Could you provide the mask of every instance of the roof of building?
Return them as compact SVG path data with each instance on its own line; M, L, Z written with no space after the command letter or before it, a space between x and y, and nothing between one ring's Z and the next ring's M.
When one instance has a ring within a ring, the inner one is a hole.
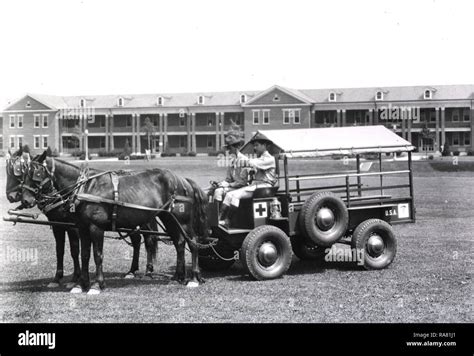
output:
M312 157L339 154L347 155L365 153L405 152L415 149L412 144L384 126L380 125L374 126L345 127L325 128L301 129L273 130L259 130L241 149L241 153L253 153L253 148L250 142L255 139L263 139L272 141L269 151L273 154L284 154L289 157Z
M307 103L320 104L329 103L329 93L336 93L336 103L373 102L378 91L383 92L383 101L409 101L424 100L424 92L428 89L432 91L432 100L474 100L474 84L465 85L406 86L392 87L350 88L306 89L290 89L275 85L264 91L238 91L216 92L135 94L67 96L59 96L39 94L26 94L53 109L79 107L82 98L86 100L86 106L97 108L118 108L118 99L123 97L124 103L123 107L140 108L159 107L157 98L162 97L164 101L163 107L221 106L237 106L241 104L240 99L241 95L245 94L249 103L254 102L264 94L268 93L275 89L281 90ZM198 96L204 96L204 104L198 104Z

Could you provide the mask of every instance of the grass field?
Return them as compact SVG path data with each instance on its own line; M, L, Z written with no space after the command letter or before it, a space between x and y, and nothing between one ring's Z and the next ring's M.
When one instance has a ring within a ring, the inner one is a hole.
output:
M394 263L387 269L379 271L365 271L343 262L328 262L320 264L299 261L295 256L288 273L281 279L259 282L242 275L241 265L237 262L229 271L216 273L203 272L206 283L193 290L170 280L175 268L175 249L161 243L153 279L126 280L121 277L131 264L131 248L122 242L107 239L104 248L104 268L106 279L106 289L100 296L72 295L63 287L51 290L46 287L53 277L55 270L54 240L50 229L45 226L13 225L2 221L0 225L0 284L0 321L5 322L453 322L472 322L472 254L474 223L474 173L464 168L453 172L443 171L427 162L415 162L415 192L417 211L417 224L396 225L395 229L398 239L398 252ZM224 176L224 169L217 166L214 158L196 158L164 159L147 162L132 161L129 167L119 162L91 162L91 166L103 169L157 167L166 167L195 180L204 188L211 179ZM298 173L337 170L343 164L339 161L296 161L293 166ZM8 252L21 249L36 251L36 258L21 262L9 257ZM65 260L66 282L73 269L68 248ZM2 217L11 206L2 193L0 199ZM1 161L0 186L5 187L5 162ZM386 163L393 169L403 168L402 163ZM141 271L144 270L144 251L142 247ZM469 163L458 162L465 168Z

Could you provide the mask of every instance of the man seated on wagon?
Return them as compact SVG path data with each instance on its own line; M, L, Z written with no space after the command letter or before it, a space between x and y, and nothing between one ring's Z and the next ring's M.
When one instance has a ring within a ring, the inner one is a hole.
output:
M225 162L229 164L227 169L226 178L220 182L214 182L213 184L215 188L212 194L214 199L219 202L223 201L224 197L228 192L248 185L249 168L244 167L246 158L239 150L244 142L240 129L232 129L225 135L225 147L230 156L230 160Z
M249 158L244 156L243 160L247 166L252 168L255 172L254 180L247 186L228 192L225 197L222 206L221 215L219 220L224 220L224 225L229 226L230 219L235 210L239 207L240 200L244 198L248 198L252 197L254 191L258 188L265 188L272 187L277 183L278 179L276 172L276 167L275 158L269 153L267 149L272 143L271 141L265 138L254 137L249 143L253 143L254 149L257 156L256 158Z

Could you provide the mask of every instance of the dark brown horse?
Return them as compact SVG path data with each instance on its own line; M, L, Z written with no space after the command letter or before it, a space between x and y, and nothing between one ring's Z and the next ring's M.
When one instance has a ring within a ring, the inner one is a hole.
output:
M175 278L182 283L185 279L185 246L187 242L192 254L192 279L187 286L197 286L202 280L198 264L198 239L207 237L207 227L206 210L207 200L205 194L192 180L181 178L168 170L152 169L119 177L118 191L120 203L140 205L143 209L119 205L116 210L116 227L133 229L148 224L158 217L175 245L177 252L177 262ZM89 294L98 294L104 286L103 265L103 249L104 231L112 230L114 204L109 203L115 198L111 174L102 174L86 180L81 189L81 193L76 197L74 191L66 198L73 198L75 223L78 227L81 241L81 256L82 262L81 285L75 288L84 290L90 287ZM77 179L81 172L80 168L57 159L47 158L44 152L37 161L31 162L30 174L27 175L22 192L22 203L28 207L35 204L39 187L38 181L33 179L34 175L40 173L49 176L59 192L66 192L72 187L77 186ZM92 244L96 269L96 281L90 286L89 278L89 263L91 252Z
M74 270L71 282L66 285L67 288L73 288L80 280L81 273L79 259L79 231L75 228L66 228L59 226L53 226L52 229L56 244L56 256L57 264L55 276L52 282L47 285L51 288L59 286L64 274L63 270L65 242L65 235L67 231L69 239L71 255L73 260ZM30 155L21 148L6 161L7 175L6 193L8 200L12 203L21 201L21 190L25 179L27 180L28 171L31 160ZM49 221L68 222L75 222L75 215L61 205L56 207L46 204L44 200L37 204ZM150 236L144 237L147 254L147 259L146 276L151 276L153 271L153 266L156 255L158 245L156 240ZM125 278L133 277L139 268L139 259L141 236L133 233L130 237L133 248L133 255L131 267ZM50 194L55 188L51 185L46 185L40 193ZM15 209L24 209L23 203ZM156 229L156 223L150 227ZM39 160L39 156L32 161Z

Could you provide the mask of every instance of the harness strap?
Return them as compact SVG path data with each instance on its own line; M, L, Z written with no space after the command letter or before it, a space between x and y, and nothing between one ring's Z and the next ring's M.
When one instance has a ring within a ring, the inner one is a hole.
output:
M118 191L119 179L118 175L114 172L110 172L111 179L113 187L113 199L115 203L118 202L119 195ZM117 204L113 204L112 213L112 231L116 231L117 208Z

